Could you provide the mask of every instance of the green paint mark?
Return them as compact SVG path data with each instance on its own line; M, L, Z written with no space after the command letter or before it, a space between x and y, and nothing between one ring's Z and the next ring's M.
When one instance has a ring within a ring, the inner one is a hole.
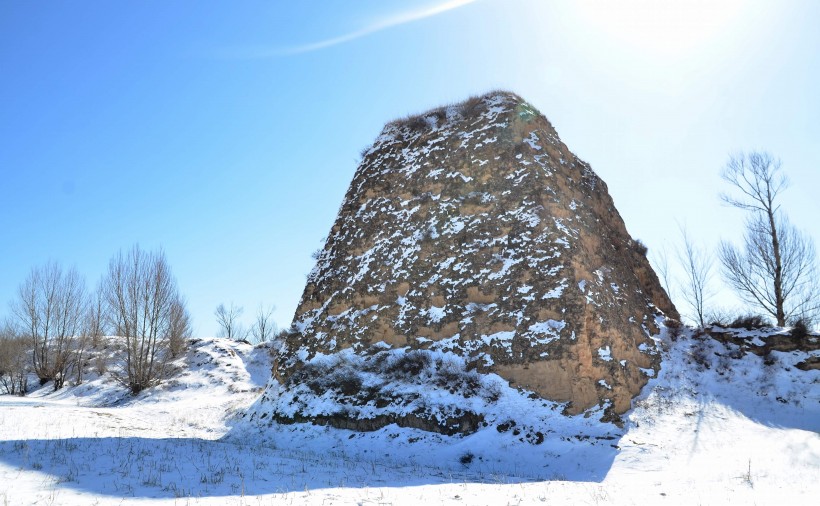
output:
M535 118L539 113L534 107L527 103L524 102L519 104L516 108L516 112L521 119L528 122Z

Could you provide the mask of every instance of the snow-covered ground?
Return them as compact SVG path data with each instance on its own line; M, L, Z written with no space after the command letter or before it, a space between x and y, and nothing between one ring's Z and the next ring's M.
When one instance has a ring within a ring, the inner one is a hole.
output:
M500 432L494 425L467 437L448 437L390 426L367 434L302 424L260 427L238 416L256 402L270 374L269 349L218 339L198 340L178 365L187 365L178 377L133 399L105 375L53 394L47 386L24 398L0 396L0 505L47 504L420 504L816 504L820 490L820 371L801 371L792 366L808 354L774 352L768 361L751 353L738 358L737 347L686 335L673 342L665 338L663 369L636 401L623 429L585 417L534 416ZM521 426L549 421L542 444L522 441Z

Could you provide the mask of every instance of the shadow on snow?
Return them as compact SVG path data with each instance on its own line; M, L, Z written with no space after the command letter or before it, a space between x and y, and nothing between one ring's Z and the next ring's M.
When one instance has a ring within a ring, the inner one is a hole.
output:
M248 496L329 488L400 487L457 483L511 484L546 480L601 481L606 475L616 455L615 440L605 444L565 443L567 453L546 458L542 469L528 468L517 477L508 469L499 473L488 463L473 461L467 465L454 461L452 466L432 467L412 462L412 456L403 462L376 457L351 456L343 452L321 453L278 448L257 444L241 444L233 441L184 438L157 439L133 437L72 438L0 441L0 462L15 469L47 474L52 480L49 485L98 495L149 498ZM535 447L524 445L509 451L531 452Z

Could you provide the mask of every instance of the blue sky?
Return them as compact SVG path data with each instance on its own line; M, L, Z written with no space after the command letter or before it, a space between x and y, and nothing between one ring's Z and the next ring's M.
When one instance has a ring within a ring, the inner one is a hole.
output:
M190 306L196 335L215 334L214 308L220 303L244 305L247 321L260 304L277 306L274 316L280 326L289 324L312 264L311 253L322 246L362 152L389 120L497 88L512 89L536 106L555 126L564 142L605 180L631 234L656 251L675 248L680 222L705 246L714 247L721 238L739 240L743 214L719 204L720 170L731 152L763 148L780 157L792 183L782 202L793 223L819 241L817 192L820 185L820 3L811 1L567 1L487 0L349 1L295 2L33 2L0 2L0 314L31 268L52 259L77 267L93 287L116 251L138 243L146 249L163 248Z

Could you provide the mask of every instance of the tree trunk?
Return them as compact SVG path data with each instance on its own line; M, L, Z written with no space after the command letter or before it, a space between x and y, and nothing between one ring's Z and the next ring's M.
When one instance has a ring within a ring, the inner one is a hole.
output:
M786 324L786 320L784 306L784 301L782 285L782 261L777 229L775 222L774 210L770 206L767 210L771 235L771 239L774 258L774 278L773 278L776 312L777 325L783 328Z

